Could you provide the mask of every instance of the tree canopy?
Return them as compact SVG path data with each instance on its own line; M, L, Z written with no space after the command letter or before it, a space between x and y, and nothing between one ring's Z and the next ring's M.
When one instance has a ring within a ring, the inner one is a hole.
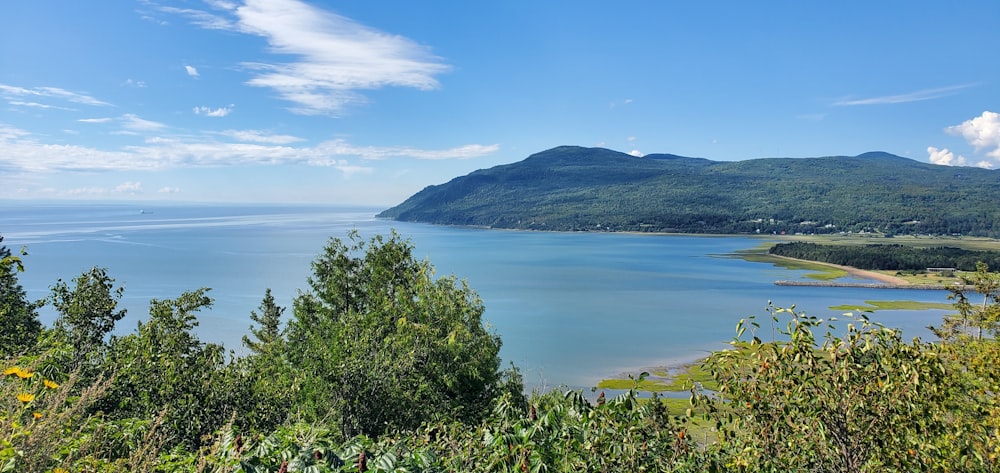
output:
M435 278L431 264L414 258L412 245L393 232L388 238L379 235L365 242L355 230L346 241L333 237L312 265L311 290L300 294L295 300L293 317L288 328L288 349L292 366L304 373L303 395L321 404L312 404L314 416L336 415L345 436L362 433L374 436L388 430L414 427L431 420L452 420L472 421L482 418L489 410L492 399L504 389L499 355L500 339L483 325L483 303L467 284L452 277Z

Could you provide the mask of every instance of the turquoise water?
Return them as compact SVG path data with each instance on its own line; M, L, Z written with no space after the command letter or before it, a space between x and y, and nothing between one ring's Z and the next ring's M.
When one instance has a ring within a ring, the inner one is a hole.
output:
M720 347L733 336L737 321L751 315L764 316L768 300L785 307L792 305L821 318L841 315L827 308L839 304L861 304L866 300L909 300L947 302L944 292L928 291L774 286L775 279L799 279L805 273L719 256L759 245L758 238L503 231L446 227L379 220L372 217L381 209L360 207L113 204L58 204L0 202L0 232L8 249L28 246L27 269L19 278L31 297L42 298L57 278L70 279L93 266L102 266L125 287L126 318L117 331L127 333L146 317L150 298L172 298L187 290L211 286L215 307L199 315L199 337L239 351L240 339L249 326L249 312L258 306L266 288L271 288L279 304L289 306L297 290L306 288L311 263L329 237L344 237L353 228L366 237L395 230L413 242L417 256L431 260L439 275L453 274L468 281L486 303L486 318L503 340L502 356L521 368L529 385L543 388L563 385L584 389L620 372L692 359ZM880 311L872 319L903 330L906 336L930 337L926 325L937 324L945 311ZM55 315L47 308L42 318L49 323Z

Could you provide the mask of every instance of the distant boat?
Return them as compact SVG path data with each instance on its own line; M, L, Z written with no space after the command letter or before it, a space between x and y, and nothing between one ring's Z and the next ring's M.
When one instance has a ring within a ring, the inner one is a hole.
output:
M152 211L147 211L143 209L141 209L139 213L142 214L151 214L154 212Z

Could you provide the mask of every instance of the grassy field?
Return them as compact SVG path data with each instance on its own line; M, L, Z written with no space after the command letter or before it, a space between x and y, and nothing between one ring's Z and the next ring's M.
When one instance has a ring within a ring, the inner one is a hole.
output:
M843 305L831 306L830 309L840 311L859 311L874 312L880 310L917 310L940 309L953 309L954 305L950 303L941 303L898 300L887 301L865 300L865 306Z
M674 368L661 367L653 370L651 374L641 381L628 378L604 379L596 386L600 389L629 389L634 387L637 391L650 392L686 392L690 390L694 383L698 383L705 389L711 391L716 389L717 385L709 372L704 369L701 359L699 361Z
M874 234L862 235L784 235L768 237L773 239L787 241L802 241L820 244L845 245L895 244L913 247L940 247L944 246L975 250L1000 250L1000 240L995 239L971 237L921 236L905 235L888 238L883 236ZM763 246L770 246L768 243Z
M945 246L973 250L1000 250L1000 240L983 238L964 237L898 236L890 238L870 234L868 235L792 235L768 236L769 239L783 241L800 241L828 245L853 245L894 244L918 248L928 248ZM768 249L778 242L771 241L761 243L753 248L736 252L731 255L751 262L767 263L787 269L811 271L803 277L820 281L830 281L848 276L848 271L819 262L814 262L777 257L767 253ZM919 285L946 285L960 282L958 275L946 276L939 273L920 273L912 274L889 270L872 270L871 272L904 279L910 284Z

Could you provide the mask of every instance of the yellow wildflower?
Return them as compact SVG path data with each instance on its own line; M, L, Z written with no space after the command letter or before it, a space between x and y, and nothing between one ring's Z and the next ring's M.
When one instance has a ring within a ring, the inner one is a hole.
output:
M35 412L34 411L33 416L35 419L39 419L39 418L43 417L43 414L39 412Z
M23 379L27 379L33 377L35 373L25 371L17 367L17 371L13 374L16 374L19 378Z
M5 369L3 372L3 375L6 376L12 375L17 373L20 369L20 368L16 366Z
M52 473L69 473L68 470L67 470L60 468L55 468Z
M35 399L35 395L34 394L26 393L21 393L17 395L17 399L20 401L24 403L28 403L34 400Z
M53 381L44 378L43 383L47 388L51 389L55 389L61 386Z

